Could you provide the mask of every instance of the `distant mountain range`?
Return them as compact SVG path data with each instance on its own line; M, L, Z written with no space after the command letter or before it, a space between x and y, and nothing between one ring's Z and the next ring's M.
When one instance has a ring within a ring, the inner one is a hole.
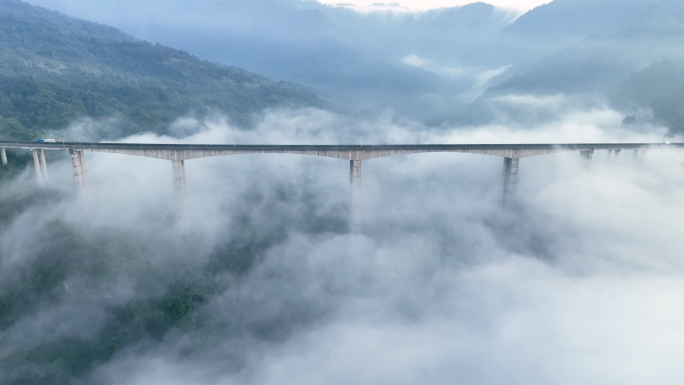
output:
M373 108L391 108L399 114L431 124L483 124L491 121L494 115L491 99L510 94L554 95L559 93L603 95L624 112L667 124L673 133L681 130L673 124L676 119L664 112L643 115L643 111L652 109L654 100L636 104L635 99L621 93L629 89L630 75L663 61L679 62L684 54L684 3L679 0L556 0L521 15L483 3L421 12L409 12L396 6L372 7L368 12L358 12L345 6L331 6L307 0L210 0L194 3L184 0L150 0L143 2L128 0L106 3L78 0L29 0L33 3L61 10L75 16L115 26L138 38L182 49L202 58L229 65L237 65L270 76L304 84L332 96L342 96L346 102Z
M652 92L639 96L635 90L645 88L644 80L647 75L654 79L665 75L682 77L684 73L675 76L676 72L684 69L680 66L657 64L679 62L684 58L684 3L677 0L556 0L548 4L537 8L521 17L503 32L510 38L528 40L540 46L559 46L554 52L536 59L515 65L501 81L481 96L470 108L471 118L481 121L486 114L480 114L490 98L510 94L602 94L609 98L614 107L622 110L627 114L643 114L643 110L665 102L673 94L669 91L676 83ZM684 125L674 123L678 119L673 115L674 109L659 109L652 112L656 121L668 125L672 133L684 133ZM650 67L640 76L632 75L646 68ZM655 95L651 99L645 95ZM656 94L660 101L655 101Z
M215 110L225 113L237 123L247 125L252 114L261 112L264 108L282 106L308 106L325 107L329 104L311 90L293 83L275 80L234 67L228 67L202 60L183 51L140 41L116 29L72 18L18 1L0 0L0 138L5 139L35 139L45 130L62 129L78 118L115 118L100 135L110 138L145 131L165 133L172 121L190 112L202 116Z
M271 76L305 84L331 95L341 96L350 102L374 108L391 108L413 118L438 123L455 115L458 106L465 106L472 98L462 94L469 94L482 83L480 74L510 64L479 48L484 37L494 34L512 21L511 15L486 4L480 4L418 14L408 13L394 14L391 7L364 15L343 7L330 7L313 1L241 0L189 2L182 0L151 0L144 2L125 0L103 4L81 1L54 1L32 0L31 2L60 10L69 14L118 27L138 38L179 48L203 58L226 64L239 66ZM413 55L427 58L434 66L421 66L402 60ZM477 67L466 68L459 75L460 67Z

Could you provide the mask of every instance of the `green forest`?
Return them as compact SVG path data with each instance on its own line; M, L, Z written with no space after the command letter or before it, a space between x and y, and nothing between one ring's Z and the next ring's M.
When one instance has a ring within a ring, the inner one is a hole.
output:
M236 124L249 125L252 116L266 108L285 106L299 107L306 106L326 107L327 103L312 90L290 82L278 81L234 67L224 66L202 60L185 52L137 40L113 28L71 18L17 1L3 0L0 4L0 140L34 140L47 131L61 129L80 118L118 117L119 127L104 136L122 136L143 131L164 133L170 122L188 113L202 116L213 111L225 114Z

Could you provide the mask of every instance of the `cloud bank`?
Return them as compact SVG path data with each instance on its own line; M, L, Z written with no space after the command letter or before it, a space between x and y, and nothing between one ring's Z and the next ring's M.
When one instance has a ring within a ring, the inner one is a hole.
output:
M611 162L597 151L591 173L579 166L577 153L522 159L517 209L501 212L501 158L458 154L428 154L364 161L364 236L352 250L346 232L348 164L341 160L281 155L234 156L187 161L191 230L181 233L169 219L172 209L170 162L106 154L86 154L92 189L86 201L75 201L68 158L50 162L52 199L26 208L2 228L0 278L5 288L18 285L17 277L60 238L45 235L50 223L59 221L83 236L85 242L117 244L111 237L123 237L129 247L114 253L115 260L99 261L98 252L80 256L85 263L102 263L107 272L96 285L85 275L67 274L52 290L62 299L37 306L0 334L0 356L10 363L22 349L68 339L88 342L108 328L134 334L136 325L117 306L164 297L181 282L200 282L213 288L199 306L159 336L139 337L82 377L69 377L68 381L104 384L384 384L460 383L471 384L541 384L678 382L683 374L675 358L682 354L684 311L679 303L684 292L680 229L684 208L684 153L650 150L642 167L628 153ZM502 98L499 122L488 126L434 129L387 114L366 121L315 109L267 111L251 131L236 127L220 114L205 120L187 118L174 123L175 138L143 134L127 138L124 142L243 143L353 143L363 134L365 143L483 143L611 141L638 142L660 141L666 129L654 127L647 134L620 126L623 116L600 103L587 108L562 95L545 98L523 96ZM28 171L0 196L4 203L35 189ZM546 117L524 127L506 123L506 107ZM82 122L69 132L86 136L92 122ZM218 262L249 266L222 271Z

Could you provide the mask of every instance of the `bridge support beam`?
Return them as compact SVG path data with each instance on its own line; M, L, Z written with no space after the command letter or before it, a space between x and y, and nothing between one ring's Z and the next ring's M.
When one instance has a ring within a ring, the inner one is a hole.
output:
M43 179L41 163L40 161L38 151L40 150L35 149L31 149L31 151L33 156L35 171L37 183L40 185L44 185L44 179Z
M43 176L43 178L45 182L49 182L49 177L45 155L45 153L43 149L41 149L40 152L40 158L41 168Z
M518 175L519 165L519 158L504 158L504 186L503 199L502 204L505 206L509 205L513 199L517 190Z
M69 152L71 156L74 175L77 187L78 194L83 196L87 190L88 184L87 172L86 167L85 159L83 150L76 150L70 149Z
M0 155L2 163L2 165L7 165L8 163L7 159L6 150L5 148L1 148L0 151Z
M591 165L594 152L594 150L587 150L585 151L580 151L580 157L582 161L584 169L591 170ZM609 154L610 156L610 151Z
M172 160L174 194L176 214L178 220L182 220L185 218L187 210L187 198L186 181L184 160Z
M615 149L614 152L613 165L616 165L618 162L621 151L620 149Z
M643 167L645 159L648 149L635 149L633 155L633 162L640 167Z
M639 166L642 167L644 166L646 156L648 152L648 149L645 149L641 151L639 157Z
M362 212L361 196L362 192L362 160L350 160L350 204L349 227L349 231L351 235L362 235L362 225L363 221Z

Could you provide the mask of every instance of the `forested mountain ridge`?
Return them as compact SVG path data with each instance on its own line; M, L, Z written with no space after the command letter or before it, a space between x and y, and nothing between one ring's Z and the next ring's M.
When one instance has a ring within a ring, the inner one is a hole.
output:
M269 107L282 106L312 106L323 107L328 104L312 90L289 82L278 81L235 67L228 67L202 60L183 51L140 41L116 29L69 17L15 0L0 0L0 137L4 139L34 139L43 131L63 128L76 119L86 117L96 118L119 117L120 128L106 134L110 138L142 131L164 132L170 122L191 111L201 115L213 110L224 113L239 124L248 124L251 115Z

